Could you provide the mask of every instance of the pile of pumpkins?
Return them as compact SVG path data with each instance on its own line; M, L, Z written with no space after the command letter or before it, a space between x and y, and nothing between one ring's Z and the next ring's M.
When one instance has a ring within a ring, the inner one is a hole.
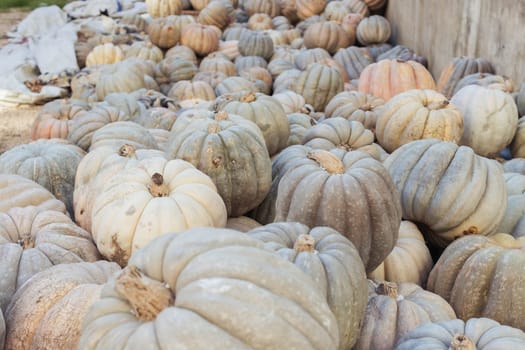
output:
M82 25L75 48L81 70L70 80L71 98L46 103L33 124L31 143L18 145L0 155L0 345L7 349L508 349L525 348L525 279L521 277L525 263L525 128L525 88L515 90L513 81L497 74L488 60L470 57L453 57L436 81L427 69L427 60L406 47L390 45L391 25L383 15L387 0L146 0L147 13L105 19L109 31L103 32Z

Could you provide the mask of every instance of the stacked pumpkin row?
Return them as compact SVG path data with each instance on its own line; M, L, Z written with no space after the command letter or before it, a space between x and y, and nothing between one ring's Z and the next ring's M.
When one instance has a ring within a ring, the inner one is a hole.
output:
M87 23L79 34L78 59L87 66L72 79L73 99L48 103L34 123L33 142L0 154L0 198L12 198L0 207L1 249L6 249L1 304L7 327L6 348L111 348L168 347L372 349L484 346L525 343L525 322L519 298L524 286L514 275L521 265L523 242L503 232L521 235L521 174L505 173L493 156L520 156L521 140L517 109L509 79L495 75L489 63L481 59L456 58L444 70L437 84L425 67L426 60L407 49L383 44L391 34L386 18L368 15L384 8L385 1L240 1L147 1L148 15L104 20L114 33L100 33ZM435 266L426 241L444 250ZM522 172L523 162L517 158L504 165ZM200 13L195 17L180 14L189 5ZM517 93L518 108L523 94Z

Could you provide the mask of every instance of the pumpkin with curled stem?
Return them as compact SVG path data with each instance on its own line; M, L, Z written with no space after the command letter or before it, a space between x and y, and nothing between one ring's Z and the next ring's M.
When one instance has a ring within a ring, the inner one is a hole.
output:
M100 260L100 256L89 232L79 227L64 213L51 210L45 210L32 206L22 208L13 208L5 212L0 213L0 254L1 258L0 271L1 278L0 283L0 307L4 312L15 291L35 274L58 264Z
M23 285L15 294L5 313L7 326L6 341L6 349L76 349L79 341L83 318L94 301L98 299L104 283L106 283L112 275L120 270L117 264L104 261L80 262L56 265L36 274ZM21 323L24 327L16 327Z
M455 143L431 139L408 142L396 150L383 162L401 196L401 202L404 218L418 224L427 238L434 244L444 247L455 239L465 235L476 234L488 235L496 232L505 212L507 197L502 168L498 162L476 155L470 147L459 146Z
M203 226L224 227L227 219L226 207L210 177L198 170L190 163L180 159L168 160L159 156L140 160L112 176L102 187L93 204L92 221L92 234L99 250L103 256L124 266L133 252L143 247L154 238L166 232L179 232L192 227Z
M337 231L328 227L317 227L310 229L305 225L294 222L277 222L249 230L247 234L264 242L267 249L274 251L282 257L293 263L306 273L311 276L327 299L330 308L336 317L338 323L340 338L339 349L349 349L356 343L360 326L364 317L367 300L367 287L365 271L359 253L353 244Z
M515 238L507 234L499 233L488 237L477 235L473 235L465 237L451 243L442 254L429 275L427 286L429 290L440 295L450 303L459 318L465 320L475 317L487 317L506 325L518 328L525 329L525 319L524 315L525 305L522 298L525 288L525 282L520 278L516 277L516 269L521 269L525 261L525 242L523 238Z
M275 209L275 221L298 221L311 227L320 226L328 226L334 228L348 238L357 248L368 272L372 271L383 261L393 248L397 239L401 216L401 209L398 193L385 167L366 153L361 151L347 152L341 149L333 149L329 151L305 148L297 150L303 153L293 166L289 166L279 181Z
M336 349L339 342L337 323L325 299L310 277L293 264L263 248L262 242L243 233L227 229L207 228L195 228L178 233L167 233L157 238L133 255L127 267L104 285L99 300L95 301L85 318L78 348L83 350L129 346L157 349L176 347L198 350L203 349Z

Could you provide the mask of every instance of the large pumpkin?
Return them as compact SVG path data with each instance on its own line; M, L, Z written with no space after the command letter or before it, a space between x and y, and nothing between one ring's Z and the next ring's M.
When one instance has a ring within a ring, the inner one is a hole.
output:
M12 301L6 311L7 332L6 337L6 349L76 349L79 341L83 318L94 301L98 298L103 286L113 274L121 270L117 264L104 261L85 262L57 265L35 275L15 293Z
M412 330L425 323L452 320L456 318L454 311L448 303L438 295L427 291L412 283L398 283L379 281L369 281L369 292L367 308L360 335L355 350L392 350L399 339Z
M0 155L0 173L7 173L20 175L37 182L46 188L59 199L64 202L69 213L73 214L73 194L74 182L77 166L85 154L82 149L61 139L40 139L30 143L18 145Z
M119 347L126 343L138 348L184 348L197 350L214 348L229 349L336 349L339 342L337 323L324 297L311 278L294 265L274 253L263 249L263 243L240 232L226 229L198 228L175 234L166 234L156 239L135 254L130 261L128 267L105 285L98 301L94 303L84 320L78 350Z
M4 312L15 291L31 277L38 272L59 264L99 260L100 256L90 234L76 225L66 214L51 210L43 210L33 206L22 208L13 208L4 213L0 213L0 274L2 278L0 282L0 307Z
M463 133L463 116L459 109L449 102L444 96L433 90L419 90L415 89L400 93L388 101L381 109L377 120L375 132L378 141L388 152L392 152L402 145L415 140L432 138L459 143Z
M518 329L502 325L495 321L488 318L472 318L467 321L459 320L459 319L422 325L400 339L395 349L398 350L425 350L429 349L442 350L474 350L509 349L525 348L525 333Z
M306 102L307 103L313 106L316 111L323 111L330 100L337 94L343 91L344 85L342 76L337 68L331 67L318 63L313 63L306 70L302 72L297 80L293 90L304 97Z
M516 105L511 95L502 91L481 86L473 85L468 85L463 88L452 97L451 102L460 110L463 115L464 123L464 131L460 141L461 145L466 145L474 149L477 154L490 157L496 156L499 152L511 143L516 132L518 124L518 113Z
M525 329L525 303L522 296L525 292L525 281L518 277L525 263L524 240L515 238L507 234L498 234L488 237L477 235L462 238L450 244L442 254L430 273L427 285L428 289L440 295L448 301L454 309L458 317L464 320L475 317L488 317L508 326Z
M411 142L402 146L392 153L384 162L401 197L401 203L403 211L403 218L422 225L421 227L429 240L438 245L444 247L453 240L464 235L475 234L489 235L495 232L505 212L507 194L501 166L495 161L476 155L471 148L435 139L428 139Z
M316 227L312 229L303 224L291 222L281 222L266 225L250 230L247 234L264 242L266 248L273 251L293 263L306 273L311 276L326 297L330 308L336 317L339 328L340 340L339 349L349 349L355 344L364 315L367 298L367 285L364 267L358 252L354 245L337 231L327 227Z
M258 205L265 197L271 185L271 162L262 133L256 124L235 115L229 115L226 111L216 113L210 112L209 118L190 120L182 132L172 132L169 139L166 153L170 159L182 159L191 163L198 169L211 177L226 205L228 216L238 217L244 214Z
M436 90L435 82L429 71L420 63L413 61L405 61L385 59L369 65L360 74L358 88L360 92L368 93L388 101L393 96L405 91L413 89L429 89Z
M92 134L91 143L89 150L91 151L97 148L109 146L117 148L124 144L129 144L138 149L159 149L158 145L153 137L146 128L137 123L130 121L116 121L118 122L109 123L97 130Z
M212 180L189 163L180 159L168 161L164 158L156 157L144 159L114 175L102 188L94 203L92 217L92 234L99 250L103 256L124 266L133 252L144 246L155 237L169 231L178 232L194 226L206 226L225 227L227 217L225 205Z
M498 228L498 232L511 234L516 237L525 236L525 176L519 173L509 172L505 172L504 175L508 196L507 207L503 218Z
M276 214L275 221L298 221L311 227L320 226L329 226L340 232L352 241L359 251L367 272L373 271L386 257L392 250L397 239L401 216L401 208L398 194L387 171L380 162L370 157L367 153L359 151L347 152L337 148L330 152L323 150L311 150L306 147L300 150L306 151L293 168L286 171L279 182L276 203Z
M313 48L320 47L326 50L331 54L336 53L339 49L348 47L352 44L349 39L347 34L339 23L332 21L326 21L322 22L318 22L310 25L304 34L304 46L307 48Z

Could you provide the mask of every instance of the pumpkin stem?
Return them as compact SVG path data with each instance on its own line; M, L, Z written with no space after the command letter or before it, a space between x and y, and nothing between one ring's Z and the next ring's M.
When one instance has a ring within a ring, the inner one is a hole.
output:
M374 108L371 107L373 106L369 104L365 104L363 105L358 109L361 109L363 111L370 111Z
M250 92L244 95L240 98L240 102L248 103L252 102L256 100L256 97L254 93L252 92Z
M463 334L455 334L451 343L450 348L452 350L476 350L476 347L472 340L465 335Z
M376 293L381 295L385 295L393 298L397 298L398 296L398 287L396 283L392 282L386 282L386 281L378 284L376 288Z
M148 189L153 196L156 197L164 197L169 195L169 190L168 186L164 183L164 180L162 175L158 173L154 173L151 178L152 182L148 185Z
M314 252L315 240L311 235L307 234L300 234L294 244L294 250L299 253L302 252Z
M164 284L156 280L143 276L137 267L132 265L124 268L116 280L115 287L115 291L125 298L132 307L134 315L140 320L146 322L153 321L161 311L172 304L174 300L171 290Z
M444 99L445 100L438 101L434 101L427 104L426 107L431 110L436 110L444 108L450 103L448 100Z
M24 249L29 249L34 248L35 244L33 237L29 236L19 240L18 241L17 243Z
M132 145L128 144L125 144L120 147L118 152L119 156L130 158L131 158L135 156L135 149Z
M215 134L220 132L221 131L221 127L219 123L217 122L213 122L209 124L207 130L209 134Z
M214 114L214 120L217 121L223 121L228 119L228 113L225 111L219 111Z
M324 150L315 150L308 153L307 157L315 161L324 169L331 174L343 174L345 169L343 163L336 156L329 152Z
M463 231L463 235L466 235L479 234L479 230L477 226L470 226L469 228Z

